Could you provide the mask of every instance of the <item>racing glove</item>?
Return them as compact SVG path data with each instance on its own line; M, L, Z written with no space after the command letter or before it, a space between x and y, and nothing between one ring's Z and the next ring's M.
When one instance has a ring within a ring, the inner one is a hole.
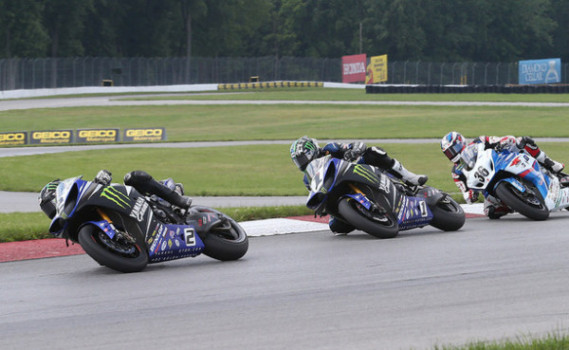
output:
M474 191L470 189L463 193L464 198L467 204L471 204L475 203L478 199L479 195L479 192L475 191Z
M343 158L349 161L354 161L364 153L367 147L366 146L363 142L355 142L349 146L351 147L346 151Z

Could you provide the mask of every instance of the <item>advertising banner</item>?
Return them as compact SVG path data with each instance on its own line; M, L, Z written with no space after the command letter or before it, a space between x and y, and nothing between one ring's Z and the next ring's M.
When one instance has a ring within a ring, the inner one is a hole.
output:
M388 64L387 66L388 59L387 55L381 55L379 56L374 56L370 58L370 63L367 67L366 84L371 84L385 82L388 80Z
M166 141L166 133L165 128L130 128L124 130L124 134L123 139L124 142L141 142L162 141Z
M342 83L365 82L366 76L366 65L367 61L366 54L360 54L358 55L342 56Z
M48 130L46 131L31 131L29 143L32 144L67 144L72 143L73 139L73 130Z
M533 60L519 61L519 84L544 84L561 83L561 59L557 58L553 58L551 59Z
M78 129L75 140L76 143L96 143L115 142L119 142L119 129Z
M3 132L1 133L0 134L0 146L7 145L25 145L27 142L27 132Z

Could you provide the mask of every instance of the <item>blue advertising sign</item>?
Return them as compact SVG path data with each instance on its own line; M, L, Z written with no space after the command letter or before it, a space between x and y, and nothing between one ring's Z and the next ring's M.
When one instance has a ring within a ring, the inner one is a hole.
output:
M561 59L557 58L553 58L551 59L533 60L519 61L519 84L542 84L561 83Z

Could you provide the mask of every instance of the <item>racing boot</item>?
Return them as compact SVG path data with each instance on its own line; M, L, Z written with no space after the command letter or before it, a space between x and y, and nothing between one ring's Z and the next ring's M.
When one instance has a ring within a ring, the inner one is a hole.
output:
M484 212L488 218L493 220L501 218L503 216L513 212L511 209L496 198L492 196L485 197L484 206Z
M396 176L401 179L406 183L410 185L420 186L426 183L429 178L425 175L418 175L411 172L406 169L400 162L395 159L393 159L394 162L391 169L388 171Z
M146 195L151 195L153 194L180 208L187 209L191 206L192 200L190 197L181 195L175 190L153 179L151 175L143 171L133 171L126 174L124 178L124 182L125 184L133 187L140 192Z
M564 168L564 164L563 164L551 159L552 158L545 157L543 164L547 169L556 174L560 173Z
M550 171L556 174L560 173L564 168L564 164L558 162L548 157L545 153L546 152L541 151L536 157L536 159L540 164L541 165Z

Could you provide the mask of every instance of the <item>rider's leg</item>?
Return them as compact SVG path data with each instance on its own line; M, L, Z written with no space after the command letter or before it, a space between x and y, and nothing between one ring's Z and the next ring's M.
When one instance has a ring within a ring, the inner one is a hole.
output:
M388 156L384 150L378 147L369 147L363 155L365 163L385 170L408 183L412 185L423 185L429 178L425 175L421 175L415 174L409 171L397 160Z
M151 175L143 171L133 171L126 174L124 178L124 183L127 185L132 186L141 193L151 195L153 194L167 201L172 204L181 208L189 208L191 205L192 199L189 197L181 195L176 192L175 188L173 189L153 179Z
M564 164L556 161L548 157L537 145L534 140L529 137L522 137L519 143L527 153L528 153L538 161L542 166L556 174L561 172L564 168Z

